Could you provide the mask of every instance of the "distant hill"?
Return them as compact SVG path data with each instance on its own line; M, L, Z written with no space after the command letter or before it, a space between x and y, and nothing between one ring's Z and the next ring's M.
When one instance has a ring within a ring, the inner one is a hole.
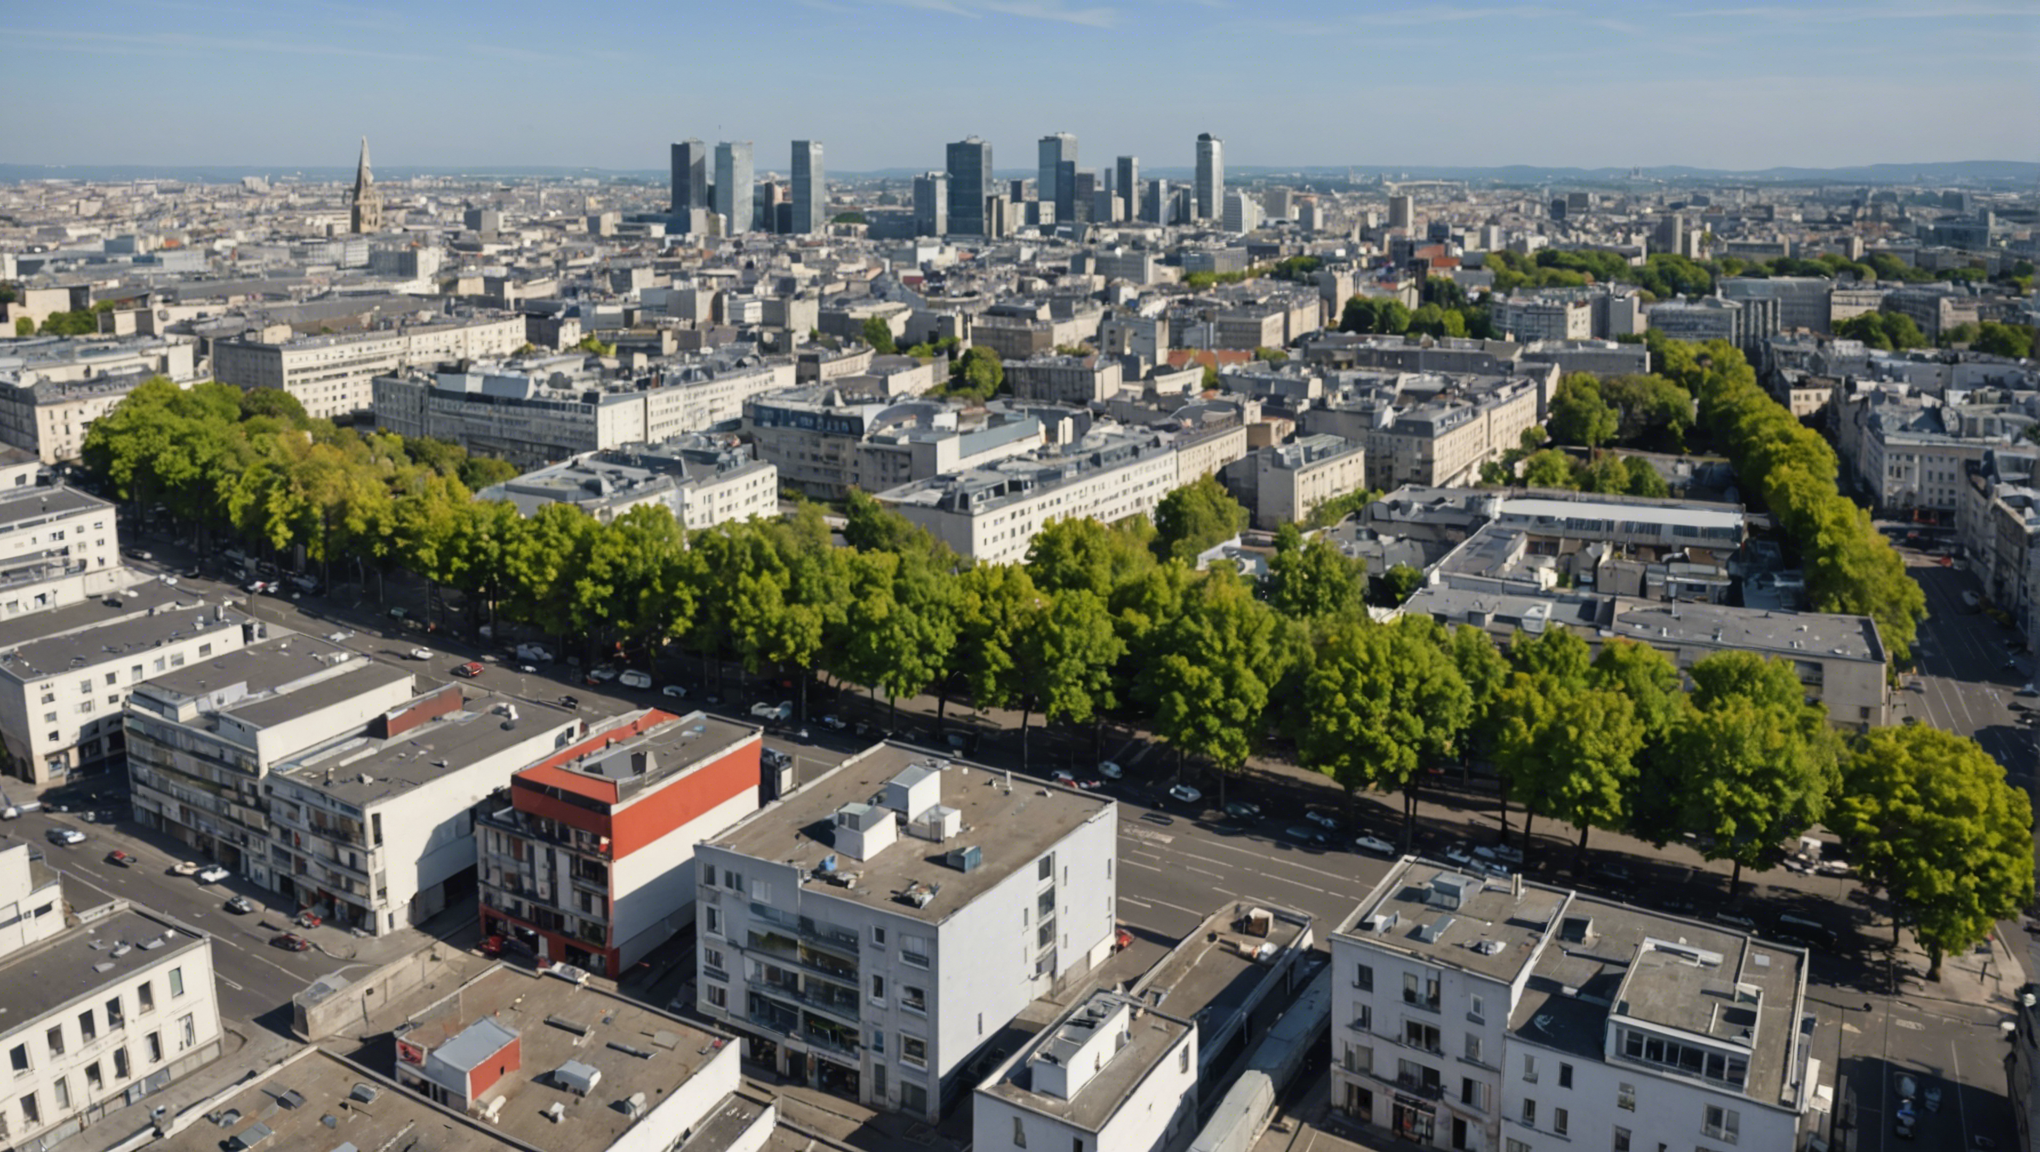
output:
M1367 165L1227 166L1231 179L1292 175L1323 178L1355 177L1390 181L1438 179L1501 184L1620 184L1635 178L1654 181L1731 181L1756 183L1953 184L2031 185L2040 180L2040 162L1999 160L1918 163L1881 163L1833 168L1783 167L1743 171L1674 166L1627 167L1600 167ZM196 183L234 183L247 176L320 182L351 181L353 165L299 168L227 165L41 165L0 163L0 183L46 180L116 181L161 180ZM377 176L391 181L416 176L519 179L622 179L664 183L669 176L664 169L618 170L535 165L377 167ZM910 179L926 168L891 168L835 173L845 179ZM1194 172L1186 167L1145 168L1144 175L1188 182ZM999 170L996 180L1032 177L1034 168Z

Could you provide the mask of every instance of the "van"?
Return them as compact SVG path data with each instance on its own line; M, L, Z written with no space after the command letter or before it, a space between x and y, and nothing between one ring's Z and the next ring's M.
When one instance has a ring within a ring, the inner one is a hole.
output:
M1780 914L1775 922L1775 935L1788 940L1830 948L1834 945L1834 934L1825 926L1809 919L1791 914Z

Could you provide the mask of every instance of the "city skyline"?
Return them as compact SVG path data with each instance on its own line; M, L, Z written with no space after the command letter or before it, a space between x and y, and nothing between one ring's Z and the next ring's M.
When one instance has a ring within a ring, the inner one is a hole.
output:
M1200 131L1226 140L1229 167L1508 165L1607 167L1678 165L1731 170L2006 159L2031 151L1974 110L2040 104L2040 3L1896 0L1727 6L1586 3L1565 8L1370 3L1351 10L1273 17L1226 0L1179 6L1152 0L898 0L853 8L831 0L781 0L779 15L816 33L775 42L770 57L742 51L661 52L631 30L671 16L633 0L611 6L605 20L505 44L476 29L540 26L553 12L479 20L466 4L407 13L315 3L220 9L129 3L87 19L66 8L23 10L6 32L16 49L10 70L25 87L67 91L73 116L24 119L0 161L32 165L191 164L323 167L365 133L386 168L537 165L651 170L674 139L754 140L771 155L793 139L828 140L832 167L845 172L941 168L944 143L975 134L1017 156L1046 132L1070 130L1094 156L1138 155L1150 169L1189 168ZM454 132L445 117L423 115L402 75L429 70L445 91L500 86L507 71L552 84L580 69L623 78L628 88L672 94L670 112L635 97L641 113L620 130L585 132L579 103L528 88L511 115L466 118ZM975 42L1056 61L1056 72L1085 82L1045 87L1025 101L955 99L977 82ZM1272 86L1265 68L1187 67L1201 46L1254 41L1360 52L1336 65L1291 68ZM955 40L906 84L871 86L867 69L903 36ZM190 118L168 133L128 115L138 91L166 92L234 115ZM741 46L754 26L705 10L692 27L701 46L725 33ZM1366 60L1431 60L1425 84L1394 80ZM1127 37L1136 37L1153 68L1127 67ZM816 90L857 88L858 100L814 100ZM756 83L777 73L807 81Z

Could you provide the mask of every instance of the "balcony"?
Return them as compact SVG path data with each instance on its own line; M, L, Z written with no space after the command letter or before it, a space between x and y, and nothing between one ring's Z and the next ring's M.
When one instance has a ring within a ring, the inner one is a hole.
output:
M1421 1080L1415 1077L1404 1075L1399 1075L1391 1082L1401 1091L1433 1101L1440 1101L1443 1097L1443 1088L1441 1082Z

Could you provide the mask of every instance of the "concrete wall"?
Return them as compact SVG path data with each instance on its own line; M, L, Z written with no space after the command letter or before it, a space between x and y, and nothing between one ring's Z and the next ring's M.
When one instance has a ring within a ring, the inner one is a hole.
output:
M317 983L293 997L292 1030L301 1040L314 1041L367 1021L368 1015L400 996L452 970L438 958L442 945L436 943L393 960L315 1000L314 993Z
M695 845L717 835L759 808L755 785L723 801L713 809L613 863L611 892L619 894L612 908L612 941L617 945L619 964L626 969L693 920L696 884Z
M647 1114L629 1128L609 1147L608 1152L665 1152L679 1141L683 1134L699 1126L717 1104L740 1087L740 1045L732 1041L723 1043L677 1090L652 1106ZM684 1060L693 1055L685 1052L677 1054Z

